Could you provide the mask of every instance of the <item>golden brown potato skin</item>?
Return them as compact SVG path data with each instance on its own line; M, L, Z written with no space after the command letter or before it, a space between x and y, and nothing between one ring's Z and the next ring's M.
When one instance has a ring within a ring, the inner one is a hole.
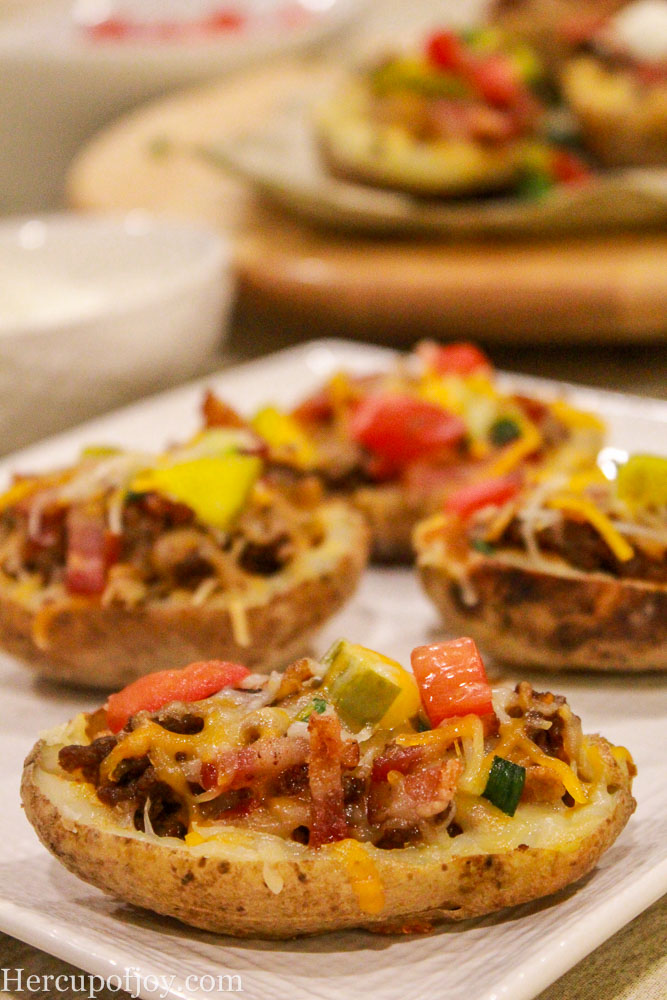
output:
M620 833L635 808L628 772L613 759L606 740L594 736L606 766L608 783L618 788L615 810L573 851L524 848L501 854L468 856L416 865L405 861L403 850L389 850L373 854L385 893L385 908L375 917L363 912L340 863L332 860L326 849L312 852L307 859L274 863L285 884L281 892L274 895L263 881L263 858L241 862L193 854L189 849L129 837L65 819L55 803L43 794L35 782L42 743L36 745L25 764L22 783L22 798L27 815L45 846L73 873L113 896L209 931L247 937L284 938L357 927L381 931L398 930L435 921L468 919L554 893L587 874Z
M368 557L368 530L357 513L349 509L349 540L336 565L327 573L303 581L277 594L267 603L248 608L246 614L251 644L243 647L235 639L230 614L223 602L174 608L155 603L130 610L115 606L102 607L99 603L73 600L63 609L54 608L40 628L38 643L34 636L34 616L0 590L0 646L46 678L73 685L114 691L147 673L198 660L217 659L241 662L253 670L268 671L291 661L306 651L316 631L343 605L355 589Z
M456 634L469 634L486 651L501 661L546 669L618 671L667 670L667 588L619 578L600 573L585 573L573 570L548 572L498 558L472 555L464 567L444 560L435 565L430 562L420 565L420 576L424 588L441 613L448 630ZM461 573L465 573L466 587L475 603L465 603L460 581Z
M627 71L622 68L609 68L592 56L580 56L567 63L562 73L562 83L565 99L580 123L584 141L601 163L608 167L667 166L667 83L641 86L632 83Z

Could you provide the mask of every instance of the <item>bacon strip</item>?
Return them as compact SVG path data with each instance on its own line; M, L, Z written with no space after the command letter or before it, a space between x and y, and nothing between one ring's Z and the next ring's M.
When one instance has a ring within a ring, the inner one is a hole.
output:
M234 428L241 428L247 426L247 422L228 404L215 395L212 391L208 390L205 395L202 405L202 415L207 428L219 427Z
M309 782L312 802L309 846L318 847L324 844L338 841L347 837L347 824L344 807L344 797L342 781L343 753L344 746L341 736L339 719L332 715L318 715L314 712L309 718L310 746L309 769Z
M67 516L67 535L68 541L65 582L68 593L82 595L99 595L105 590L108 569L118 560L120 553L120 538L108 532L102 511L95 508L91 509L75 506L70 509Z
M281 737L261 739L250 745L237 750L224 751L217 757L214 771L209 764L202 776L202 782L206 788L219 787L226 790L236 789L248 786L259 780L274 778L286 770L307 762L309 750L308 740L303 737L286 738Z
M422 759L424 751L421 746L403 747L391 742L386 747L384 751L374 759L371 775L372 782L381 782L386 781L390 771L395 771L405 774L417 763Z
M372 787L369 803L369 818L372 823L398 822L400 824L413 824L416 819L427 819L444 811L453 799L459 778L463 768L459 760L451 759L444 763L421 769L398 779L390 784L377 784Z

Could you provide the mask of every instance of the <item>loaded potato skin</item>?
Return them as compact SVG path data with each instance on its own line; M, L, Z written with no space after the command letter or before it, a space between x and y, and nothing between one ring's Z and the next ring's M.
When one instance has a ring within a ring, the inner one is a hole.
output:
M320 661L296 661L283 677L259 677L232 663L202 664L145 678L109 699L105 708L46 734L26 760L22 784L23 807L42 841L70 871L115 897L210 931L247 937L288 937L358 927L387 932L425 930L439 920L463 920L554 893L591 870L622 829L635 807L630 788L634 769L629 754L600 737L586 737L563 697L535 692L530 685L491 690L471 639L418 648L413 655L417 681L393 660L342 640ZM565 761L578 760L579 776ZM218 693L204 693L228 681ZM167 703L177 690L182 700Z
M0 646L45 677L70 684L111 690L153 670L198 658L244 659L258 671L281 666L306 650L315 632L353 593L368 556L368 531L360 515L341 499L325 500L318 484L311 478L289 487L273 482L263 442L246 427L205 430L194 441L157 456L107 449L88 450L76 465L55 474L20 478L0 499Z
M316 475L328 495L344 498L363 514L371 534L373 559L384 564L413 562L412 532L419 521L438 511L448 494L481 478L508 477L515 488L536 466L574 467L590 461L602 445L605 426L595 416L578 411L562 399L546 402L503 389L489 359L475 344L422 342L409 354L400 355L386 371L363 375L339 370L289 412L266 406L249 423L263 439L284 476ZM222 401L211 395L204 402L204 422L210 429L240 418Z
M639 454L620 467L616 482L608 482L596 466L585 473L542 481L502 503L502 498L467 509L452 496L444 513L422 523L414 534L421 582L449 629L469 631L484 649L503 662L562 670L638 671L667 669L667 525L665 518L667 459Z

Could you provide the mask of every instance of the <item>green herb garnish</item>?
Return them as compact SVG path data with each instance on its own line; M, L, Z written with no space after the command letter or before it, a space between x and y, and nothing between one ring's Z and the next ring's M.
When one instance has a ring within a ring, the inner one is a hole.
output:
M489 437L492 444L499 447L508 444L521 437L521 429L516 420L510 417L499 417L492 425L489 432Z
M514 815L524 787L526 775L526 769L522 766L498 756L494 756L487 783L482 796L510 817Z
M480 538L473 538L470 542L471 548L484 555L492 555L495 551L495 547L484 539Z

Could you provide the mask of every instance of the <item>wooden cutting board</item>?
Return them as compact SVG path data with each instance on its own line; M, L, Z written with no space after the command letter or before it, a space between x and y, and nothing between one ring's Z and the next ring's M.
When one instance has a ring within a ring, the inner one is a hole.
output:
M66 194L72 207L83 210L147 209L204 221L232 234L241 296L244 302L280 312L351 337L380 332L387 343L426 334L475 336L481 339L521 343L577 341L620 342L665 339L667 332L667 234L663 232L628 233L525 241L454 242L400 238L367 238L312 227L258 200L245 184L226 175L196 152L196 148L271 114L272 107L322 74L321 63L292 60L161 100L133 113L100 134L80 152L70 169Z

